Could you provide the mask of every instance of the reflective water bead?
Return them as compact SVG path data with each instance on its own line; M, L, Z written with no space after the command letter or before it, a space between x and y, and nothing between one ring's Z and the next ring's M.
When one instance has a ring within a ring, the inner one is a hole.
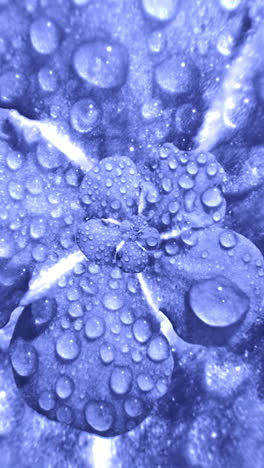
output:
M37 243L32 249L31 254L32 252L32 258L37 262L43 262L48 256L47 248L42 244L41 243Z
M176 14L178 5L178 1L176 0L142 0L142 5L144 10L146 14L156 20L163 21L171 21L174 17Z
M0 258L10 258L13 256L15 247L14 242L8 231L3 231L3 229L1 233L0 231Z
M6 158L6 161L9 168L10 169L15 171L20 169L22 167L24 160L24 158L22 154L14 151L9 151Z
M24 189L23 185L18 182L14 181L10 181L8 186L8 190L10 195L13 199L18 201L23 199L24 197Z
M107 89L120 87L125 83L127 74L127 53L125 48L116 42L99 40L100 39L80 45L74 53L74 67L79 77L83 79L93 86L98 88Z
M218 0L220 1L220 5L224 8L229 11L233 11L238 8L241 3L241 0Z
M43 237L46 231L46 220L43 218L33 218L33 219L30 224L30 235L32 239L37 240Z
M72 360L76 359L79 354L80 350L80 348L74 336L71 332L67 331L66 330L57 340L56 345L56 349L58 356L67 361L68 360Z
M48 391L43 391L40 395L38 401L40 408L45 411L49 411L53 409L55 405L56 402L53 393L52 393Z
M161 335L152 338L148 346L147 354L150 359L155 362L159 362L163 361L168 358L169 354L169 346L167 341L166 338Z
M63 406L63 407L58 408L56 412L56 416L59 422L67 424L69 424L71 423L73 418L71 409L67 406Z
M135 418L139 416L143 413L144 408L142 400L136 397L131 396L126 399L124 403L124 408L128 416Z
M83 309L81 304L77 302L73 302L75 303L70 304L68 311L69 315L73 318L77 318L82 316L83 314Z
M227 249L233 248L236 246L237 242L237 238L235 233L229 230L225 230L220 234L219 239L219 241L221 246Z
M69 377L64 375L64 376L59 377L56 383L56 392L59 398L64 399L66 399L72 394L74 386L72 379Z
M133 331L135 339L140 343L144 343L148 341L150 338L152 334L151 326L148 320L144 318L139 318L133 325Z
M113 411L111 406L107 402L101 401L90 401L87 405L85 411L86 420L89 425L94 429L99 432L104 432L108 430L112 427L113 421Z
M132 374L129 368L128 367L124 367L118 366L120 367L115 367L112 372L110 380L110 386L113 392L117 394L118 395L122 395L126 394L129 390L131 386L132 380Z
M107 309L111 311L115 311L120 309L123 307L124 303L123 299L120 294L116 293L116 294L111 292L110 293L106 293L103 297L103 304L106 308Z
M157 30L159 31L154 31L149 35L148 40L148 45L149 49L152 54L157 54L161 53L164 49L166 45L166 37L163 31L161 31Z
M210 188L205 191L202 196L202 201L205 206L209 208L216 208L220 206L222 204L223 200L223 196L219 188L215 187L211 188Z
M11 361L13 368L20 376L25 378L29 377L36 371L38 359L37 354L35 348L31 345L21 340L16 343L13 347L11 345Z
M100 110L97 104L91 99L81 99L75 103L72 107L70 116L71 120L71 124L74 130L78 131L80 133L87 133L92 131L98 124L100 120L101 114Z
M50 93L56 91L56 90L58 86L58 79L57 75L53 70L48 67L44 67L39 70L38 75L38 81L41 88L44 92Z
M154 382L152 378L149 374L144 374L142 373L138 375L137 380L138 387L139 387L141 391L146 392L148 392L152 390L154 386Z
M87 338L91 340L94 340L100 337L104 334L105 329L105 325L104 321L101 317L97 317L93 316L95 317L91 317L86 321L85 328L85 333Z
M26 181L26 187L29 192L33 195L37 195L41 193L43 189L43 183L42 179L38 176L34 176L30 176L29 177Z
M59 36L58 29L55 23L45 17L34 20L30 27L30 38L32 45L36 52L40 54L47 55L52 54L57 48L59 44Z
M187 190L193 188L194 184L194 182L192 178L186 174L182 174L184 175L180 176L178 183L181 188Z
M103 343L100 347L100 352L99 350L101 360L102 360L104 364L109 364L114 361L115 353L113 346L111 344L107 343Z
M120 318L123 324L124 323L125 325L129 325L133 323L134 321L134 314L132 310L126 308L121 311Z
M248 310L249 306L249 299L245 293L233 282L223 276L217 276L217 277L205 280L201 280L192 286L189 292L189 302L192 310L199 319L209 326L218 327L226 327L234 324L240 320Z

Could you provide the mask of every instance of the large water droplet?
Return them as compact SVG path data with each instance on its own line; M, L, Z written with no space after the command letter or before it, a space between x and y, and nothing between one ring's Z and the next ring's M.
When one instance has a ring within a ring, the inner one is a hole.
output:
M103 304L106 308L107 309L111 311L115 311L120 309L123 307L124 303L120 293L114 293L110 292L110 293L105 294L103 298Z
M92 428L99 432L104 432L110 429L113 423L113 411L111 406L107 403L103 401L92 401L87 404L85 411L85 414L87 422Z
M144 318L139 318L133 325L133 331L135 339L140 343L144 343L148 341L152 335L151 326L148 320Z
M124 407L124 408L128 416L135 418L139 416L143 413L144 408L142 400L136 397L129 397L125 400Z
M80 348L74 336L70 331L63 333L57 340L56 345L56 349L57 353L62 359L67 360L72 360L76 359L79 354L80 350Z
M115 367L111 375L110 382L110 386L113 392L119 395L123 395L127 393L129 390L131 385L132 379L132 374L129 368L119 366L121 367Z
M14 369L21 377L29 377L36 371L37 367L37 360L38 362L37 354L35 348L31 345L21 340L14 344L11 348L11 362Z
M72 393L73 391L74 386L73 382L71 378L67 376L60 376L56 383L56 392L59 398L64 399L68 398Z
M223 197L221 191L216 187L212 188L210 188L203 193L202 197L202 201L205 206L209 208L215 208L219 207L222 203L223 201Z
M146 392L148 392L152 390L154 386L154 382L152 378L149 374L145 374L141 373L143 374L139 374L137 380L138 387L139 387L141 391Z
M45 411L49 411L53 409L55 405L56 402L53 393L46 391L44 391L40 394L38 402L41 409Z
M104 364L109 364L114 361L115 353L113 346L111 344L107 343L103 343L100 348L100 355L101 359Z
M97 339L103 335L105 330L105 325L104 321L101 317L97 317L93 316L95 317L91 317L86 321L85 328L85 333L87 338L91 340Z
M239 321L247 311L249 306L249 299L245 293L234 283L224 276L216 276L218 277L200 281L192 286L189 292L189 300L191 308L198 318L208 325L215 327L224 327L229 326Z
M40 54L47 55L51 54L57 49L59 42L59 38L58 29L55 23L46 18L38 18L31 24L30 29L30 38L32 45L36 52Z
M220 234L219 239L219 241L221 246L227 249L230 249L235 247L237 243L237 238L235 233L229 230L225 230Z
M148 350L147 351L148 357L155 362L159 362L163 361L168 358L169 354L169 346L167 341L166 338L161 335L159 336L153 337L148 346Z

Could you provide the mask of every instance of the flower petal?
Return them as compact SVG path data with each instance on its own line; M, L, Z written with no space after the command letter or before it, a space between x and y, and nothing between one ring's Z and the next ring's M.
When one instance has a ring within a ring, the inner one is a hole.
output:
M149 311L144 299L141 295L138 281L129 275L125 275L118 268L101 270L96 264L86 264L85 271L76 270L55 290L56 316L54 310L54 302L50 299L41 299L25 309L16 327L10 351L16 381L28 404L36 410L50 418L69 424L79 429L105 436L112 436L128 431L141 422L148 415L155 400L164 395L169 385L173 366L173 362L167 340L159 331L159 325Z
M178 228L180 230L184 228L203 228L212 224L221 222L225 213L225 201L222 192L221 187L224 177L224 171L211 153L195 151L189 153L178 150L172 143L167 143L160 149L159 156L155 161L155 165L151 160L148 170L142 168L142 172L146 181L145 188L145 195L146 205L143 213L149 218L151 223L161 231Z
M229 230L215 227L200 231L196 245L173 256L163 255L155 267L155 274L149 270L145 272L152 287L154 295L158 297L160 309L168 316L179 335L187 341L208 346L236 346L248 338L250 330L258 320L263 320L262 304L264 287L263 278L264 272L263 257L256 247L246 238Z
M137 213L137 207L139 196L140 177L134 164L128 157L109 157L102 160L85 176L80 188L80 198L83 203L87 213L88 217L108 217L117 219L121 219L125 216L129 216Z

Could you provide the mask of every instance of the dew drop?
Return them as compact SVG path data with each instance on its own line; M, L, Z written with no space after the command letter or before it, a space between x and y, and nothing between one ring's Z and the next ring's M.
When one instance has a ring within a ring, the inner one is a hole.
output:
M110 380L110 386L113 392L117 394L118 395L122 395L126 394L129 390L131 386L132 378L132 374L129 368L119 366L121 367L115 367L112 372Z
M62 399L66 399L72 394L74 386L73 382L71 378L67 376L60 376L56 383L56 393L58 397Z
M89 425L94 429L99 432L104 432L108 430L112 427L113 421L113 411L111 407L107 402L101 401L90 401L87 405L85 411L86 420Z
M240 320L248 310L249 304L249 300L246 294L234 283L224 276L217 276L217 277L200 281L192 286L189 292L189 301L191 308L197 317L206 324L213 327L226 327L234 324Z
M100 348L100 357L103 363L105 364L109 364L114 361L115 353L113 346L112 345L107 343L103 343Z
M45 411L49 411L53 409L55 405L55 398L52 392L44 391L40 394L38 401L40 408Z
M56 349L58 356L67 361L76 359L79 354L80 350L80 348L74 336L71 332L64 332L57 340L56 345Z
M146 343L150 338L152 334L151 327L151 326L148 320L144 318L139 318L133 325L133 331L135 339L140 343Z
M225 230L220 234L219 239L220 245L225 248L228 249L234 248L236 246L237 242L236 234L233 232L229 230Z
M151 376L147 374L143 374L143 373L138 375L137 380L138 387L139 387L141 391L146 392L148 392L152 390L154 386L154 382Z
M31 345L21 340L14 344L11 349L11 362L14 369L20 376L25 378L29 377L36 371L37 367L37 360L38 362L37 354L35 348Z
M150 359L155 362L159 362L163 361L169 357L169 347L166 338L161 335L152 338L148 346L147 354Z
M105 325L104 321L101 317L97 317L93 316L95 317L91 317L86 321L85 328L85 333L87 338L91 340L94 340L101 337L104 333L105 329Z
M105 294L103 298L103 304L105 307L107 309L111 311L116 311L122 308L124 304L124 303L123 299L120 294L121 293L117 294L111 292L106 294Z
M126 399L124 404L124 408L128 416L134 418L139 417L143 412L144 408L142 400L136 397L132 397L132 396Z

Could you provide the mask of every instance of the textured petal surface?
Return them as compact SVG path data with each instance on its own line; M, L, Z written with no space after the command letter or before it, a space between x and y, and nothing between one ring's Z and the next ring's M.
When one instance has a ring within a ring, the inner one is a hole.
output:
M167 339L159 332L159 324L150 314L147 305L141 295L138 282L135 278L123 274L118 268L101 270L96 264L84 264L82 269L78 268L73 274L60 281L54 292L54 300L41 299L26 308L18 322L11 347L11 359L17 383L29 405L48 417L89 432L110 436L126 432L143 420L150 412L153 402L165 394L169 386L173 363Z
M262 304L264 287L263 274L263 257L257 248L246 238L229 230L214 227L199 232L195 245L181 249L171 255L163 255L160 261L154 269L155 274L150 271L146 273L153 288L153 294L157 297L160 307L169 317L179 335L189 342L202 344L208 346L235 346L240 343L247 340L250 329L263 320Z

